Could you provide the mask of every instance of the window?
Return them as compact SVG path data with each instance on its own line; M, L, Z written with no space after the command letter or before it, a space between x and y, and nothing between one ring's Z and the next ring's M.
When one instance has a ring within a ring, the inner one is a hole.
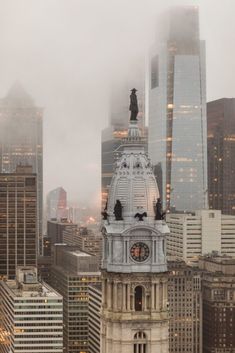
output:
M143 304L143 288L141 286L137 286L135 289L135 311L142 311L143 309L142 310Z
M147 338L145 333L140 331L141 332L137 332L134 336L134 340L133 353L147 353Z

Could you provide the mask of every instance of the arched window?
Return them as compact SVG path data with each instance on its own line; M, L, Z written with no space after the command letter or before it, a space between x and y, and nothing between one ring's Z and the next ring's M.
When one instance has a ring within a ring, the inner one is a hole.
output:
M137 286L135 289L135 311L142 311L143 309L143 288L141 286Z
M133 353L147 353L147 338L145 333L140 331L141 332L137 332L134 336L134 340Z

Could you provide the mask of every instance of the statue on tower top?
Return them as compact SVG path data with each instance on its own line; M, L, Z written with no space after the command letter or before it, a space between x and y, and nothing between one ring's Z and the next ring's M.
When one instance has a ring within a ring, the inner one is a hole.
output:
M137 121L138 109L138 103L136 93L137 90L134 88L130 91L132 92L130 96L130 105L129 109L131 112L130 122L131 121Z

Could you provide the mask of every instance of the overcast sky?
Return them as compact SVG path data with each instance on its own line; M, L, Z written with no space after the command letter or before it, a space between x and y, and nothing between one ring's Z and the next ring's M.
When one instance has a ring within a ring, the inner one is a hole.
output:
M201 38L206 40L207 58L207 100L225 97L235 97L235 19L235 0L168 1L154 0L0 0L0 97L4 96L17 79L32 96L38 106L44 107L44 188L45 192L62 185L68 192L69 199L82 203L98 202L100 189L100 131L108 124L108 94L110 81L125 76L137 57L146 50L153 40L157 25L157 15L170 5L184 4L200 6Z

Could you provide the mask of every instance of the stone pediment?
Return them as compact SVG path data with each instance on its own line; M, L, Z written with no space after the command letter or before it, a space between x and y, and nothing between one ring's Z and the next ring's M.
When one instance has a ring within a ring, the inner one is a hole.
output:
M141 225L137 224L139 225L131 226L131 227L127 229L123 232L122 233L123 236L133 236L131 235L147 237L153 235L157 236L161 236L162 235L161 232L154 228L150 226L146 225Z

